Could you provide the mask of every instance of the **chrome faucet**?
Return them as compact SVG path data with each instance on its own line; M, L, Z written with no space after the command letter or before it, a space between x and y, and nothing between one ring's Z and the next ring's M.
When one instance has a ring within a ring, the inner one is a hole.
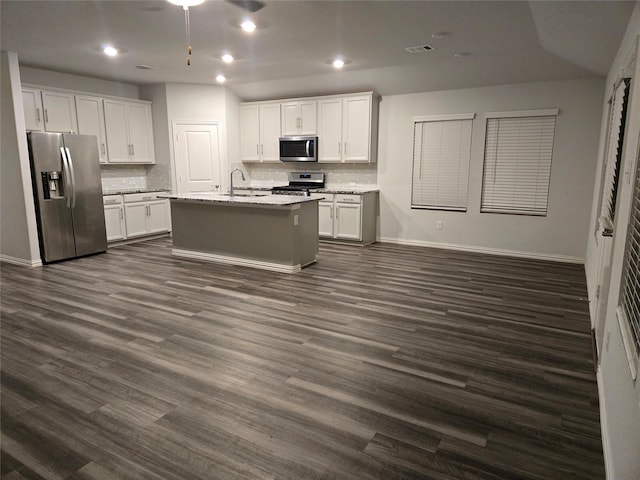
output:
M238 171L241 173L242 179L244 182L246 180L244 174L242 170L238 168L235 169L230 172L230 196L233 196L234 194L233 177L233 173L237 171Z

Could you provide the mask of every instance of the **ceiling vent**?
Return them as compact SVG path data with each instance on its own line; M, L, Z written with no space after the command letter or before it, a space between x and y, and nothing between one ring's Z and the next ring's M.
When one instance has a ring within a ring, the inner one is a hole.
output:
M422 45L420 46L408 47L404 49L410 53L421 53L431 51L435 49L430 45Z

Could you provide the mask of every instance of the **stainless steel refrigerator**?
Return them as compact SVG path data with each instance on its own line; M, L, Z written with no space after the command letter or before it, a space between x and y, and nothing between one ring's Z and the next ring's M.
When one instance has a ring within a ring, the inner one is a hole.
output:
M28 137L29 151L41 254L43 262L47 263L106 251L107 245L99 161L98 144L95 136L37 132L29 132Z

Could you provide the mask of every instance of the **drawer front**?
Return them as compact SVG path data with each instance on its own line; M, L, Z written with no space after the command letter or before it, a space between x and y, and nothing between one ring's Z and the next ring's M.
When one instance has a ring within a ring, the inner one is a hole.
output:
M122 195L106 195L108 196L103 196L103 204L106 205L115 205L122 204L123 202Z
M362 200L362 195L342 194L336 194L335 196L335 200L337 203L341 203L360 204Z
M125 203L143 202L146 201L155 200L158 195L166 194L166 192L152 192L148 193L123 194L124 202Z

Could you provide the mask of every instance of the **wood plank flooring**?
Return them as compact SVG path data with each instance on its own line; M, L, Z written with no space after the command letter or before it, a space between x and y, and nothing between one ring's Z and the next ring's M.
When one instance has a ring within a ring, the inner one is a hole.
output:
M111 480L116 479L440 479L604 479L597 393L591 347L583 266L378 243L365 248L322 243L318 263L292 275L172 258L170 239L160 239L112 248L105 254L33 269L3 264L1 269L2 409L1 479Z

